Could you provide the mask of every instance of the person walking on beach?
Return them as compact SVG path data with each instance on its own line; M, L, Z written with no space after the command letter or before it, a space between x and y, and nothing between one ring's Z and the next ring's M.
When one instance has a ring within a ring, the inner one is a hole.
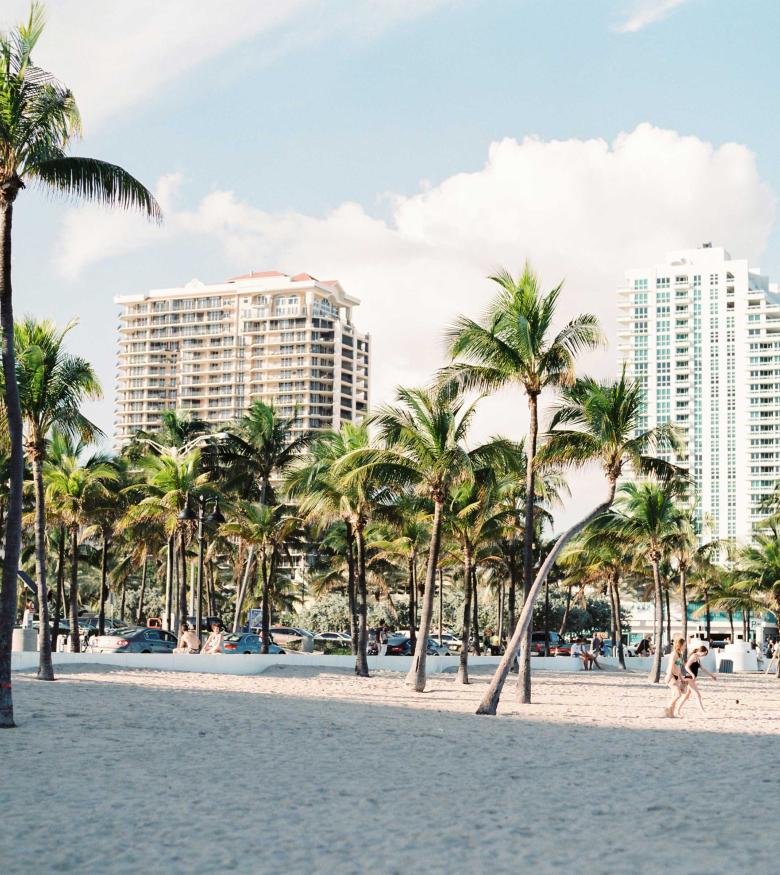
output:
M682 709L693 693L696 695L699 707L703 714L704 711L701 694L698 687L698 674L700 669L715 682L718 678L701 664L701 658L708 654L708 648L703 645L694 650L689 657L685 665L685 693L677 709L677 716L680 716Z
M671 696L665 711L666 717L675 717L675 708L685 692L684 672L685 674L683 653L685 646L685 639L679 637L674 642L669 658L665 681L670 690Z
M212 631L203 647L201 654L220 654L223 641L223 637L220 624L216 622L212 624Z
M186 622L182 624L178 645L175 652L182 653L189 653L191 654L198 653L200 649L200 641L193 630L189 626Z

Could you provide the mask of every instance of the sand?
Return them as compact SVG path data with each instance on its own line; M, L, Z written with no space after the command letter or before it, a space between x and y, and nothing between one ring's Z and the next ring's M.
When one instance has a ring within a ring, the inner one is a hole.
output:
M702 682L708 714L699 717L693 706L680 721L662 718L666 692L634 674L536 674L533 706L517 706L510 687L498 718L477 717L472 713L489 676L479 673L469 687L456 686L453 675L434 676L423 696L405 690L401 675L383 672L363 682L346 673L293 667L247 677L72 667L48 685L23 672L14 676L18 729L0 732L0 870L2 874L124 872L392 873L656 873L675 870L689 875L774 870L778 848L774 820L780 786L777 767L780 706L780 681L762 676L726 676Z

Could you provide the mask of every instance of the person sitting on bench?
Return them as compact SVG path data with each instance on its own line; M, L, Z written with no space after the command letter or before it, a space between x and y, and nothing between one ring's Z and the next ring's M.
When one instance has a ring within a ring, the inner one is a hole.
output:
M591 666L591 655L584 649L584 640L582 637L575 639L571 647L570 654L573 657L579 658L583 664L583 668L586 670L590 670Z

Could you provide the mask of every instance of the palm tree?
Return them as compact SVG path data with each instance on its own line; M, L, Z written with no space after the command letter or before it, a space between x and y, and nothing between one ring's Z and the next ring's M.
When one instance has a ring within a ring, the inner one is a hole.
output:
M652 570L655 608L654 635L655 652L650 678L653 683L659 683L663 648L663 595L660 567L670 540L679 530L681 511L678 501L685 495L677 480L663 483L653 479L639 483L630 482L621 486L618 513L620 517L619 526L626 536L633 539L636 545L648 559Z
M562 388L562 401L554 413L547 442L536 461L539 466L549 463L580 467L593 462L600 464L607 481L607 493L603 501L584 517L561 534L542 563L503 658L477 710L478 714L495 714L506 677L530 625L534 603L559 554L568 542L611 506L615 496L618 481L627 463L636 473L655 473L670 478L678 471L670 464L646 454L656 447L676 443L674 431L668 424L647 431L637 432L638 419L643 397L640 383L626 378L625 369L616 382L599 382L591 378L579 378L573 386Z
M256 398L235 426L227 431L222 441L215 445L220 472L227 488L235 490L246 498L263 502L275 502L272 478L281 481L311 441L311 434L299 430L299 420L297 416L281 417L272 404L268 404Z
M77 456L63 456L56 467L47 461L43 466L47 482L46 499L56 505L59 513L70 533L71 547L70 620L70 652L80 652L78 616L79 587L78 578L79 556L79 534L88 519L89 508L97 496L108 496L109 485L118 479L116 469L102 454L96 454L82 463Z
M433 516L419 634L406 682L418 692L423 692L426 684L426 652L431 623L441 540L444 509L449 490L454 484L473 478L473 469L494 456L499 445L493 442L489 450L484 446L468 452L465 442L476 404L465 407L462 396L452 386L443 385L429 389L397 389L398 404L384 407L370 418L378 427L382 447L355 451L341 463L350 471L348 477L358 476L364 467L379 481L404 488L413 487L433 504Z
M290 470L287 480L287 488L290 495L299 499L299 511L304 518L324 528L340 520L346 527L347 590L351 621L352 645L356 658L356 675L368 677L367 642L367 602L365 528L369 520L376 491L373 478L361 469L362 453L369 452L370 442L367 424L344 423L338 432L330 431L319 434L306 457Z
M155 453L150 453L138 459L137 466L145 479L129 489L140 497L140 501L131 505L119 527L120 531L141 522L155 522L163 527L168 539L168 558L166 580L166 621L172 620L176 630L187 617L187 570L186 547L192 532L193 515L189 506L189 499L209 490L208 476L201 472L201 453L199 449L191 449L191 441L182 448L154 445ZM177 540L180 572L178 593L175 592L176 560L176 548Z
M220 533L227 536L240 538L244 543L255 547L259 556L259 568L262 586L262 653L267 654L270 641L270 614L272 589L278 573L278 560L285 551L289 554L289 547L300 531L300 520L291 514L289 507L282 505L270 505L263 502L251 502L241 501L232 513L233 519L220 526Z
M52 191L122 208L135 208L158 220L161 215L159 207L149 191L121 167L95 159L66 155L67 146L80 134L80 118L73 94L51 75L33 63L32 54L44 28L43 5L33 1L28 19L14 30L0 35L0 238L0 324L3 336L2 368L4 377L4 398L11 455L9 500L7 512L0 606L0 727L14 726L10 676L11 637L15 618L16 582L21 542L22 496L24 469L23 424L16 378L12 284L12 228L14 205L18 195L28 184L34 183Z
M776 623L780 626L780 527L776 517L765 522L763 530L757 533L752 544L744 548L738 557L737 568L739 579L744 583L745 595L749 596L753 607L771 611L774 615ZM780 660L778 660L777 676L780 680ZM712 603L708 598L707 609ZM744 601L741 608L745 607Z
M539 397L545 389L571 385L574 380L574 364L579 352L603 344L603 335L596 316L582 313L553 335L553 324L562 283L546 293L541 290L538 277L526 261L522 274L516 278L504 269L489 278L501 289L489 306L482 323L461 316L449 332L449 353L455 363L444 369L441 378L456 381L463 388L492 393L508 386L518 387L526 394L529 413L528 437L525 447L527 457L523 546L523 573L524 601L528 599L534 579L533 552L535 489ZM532 628L530 624L521 648L520 685L522 702L531 702L530 647Z
M55 427L60 434L75 437L84 442L89 442L103 433L80 412L83 400L98 398L101 393L98 379L90 364L85 359L66 353L64 339L76 323L71 321L61 332L51 321L37 321L29 317L15 326L16 376L25 434L25 450L32 468L35 503L35 547L39 610L39 679L53 680L46 571L46 511L44 489L43 467L46 460L46 437Z

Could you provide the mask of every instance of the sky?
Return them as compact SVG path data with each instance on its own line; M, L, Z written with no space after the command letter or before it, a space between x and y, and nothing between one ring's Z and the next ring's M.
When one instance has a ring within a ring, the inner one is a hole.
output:
M372 0L225 0L215 5L177 0L49 0L47 28L34 59L72 88L81 109L85 134L71 151L121 164L156 192L166 214L163 225L62 200L34 189L22 192L15 211L14 290L17 313L77 322L69 346L95 364L105 395L88 412L111 435L118 313L113 296L272 269L336 279L362 302L354 322L373 336L372 402L391 401L395 385L425 384L443 360L443 332L459 313L479 317L494 292L488 276L501 266L517 273L527 258L548 287L565 279L560 308L562 320L584 311L597 313L611 342L608 349L585 357L581 368L602 377L616 373L616 289L626 268L656 263L669 250L713 242L780 278L777 194L780 189L780 76L774 39L780 28L780 5L774 0ZM475 433L522 433L526 399L512 391L483 403ZM4 0L0 27L23 17L27 2Z

